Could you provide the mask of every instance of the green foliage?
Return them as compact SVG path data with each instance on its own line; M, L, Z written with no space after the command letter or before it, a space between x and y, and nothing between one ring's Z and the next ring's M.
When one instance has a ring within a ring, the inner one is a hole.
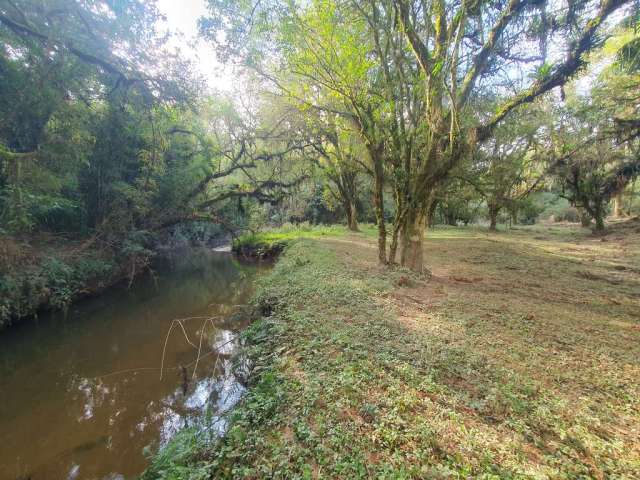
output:
M540 213L540 217L544 219L549 219L559 221L578 222L579 218L577 210L565 199L552 192L540 192L533 197L542 210Z
M340 226L313 226L307 223L296 225L286 224L281 227L268 229L264 229L256 233L248 233L241 236L233 241L233 249L238 251L244 248L267 251L271 250L275 247L283 247L298 239L305 238L318 238L326 236L339 236L345 233L345 229Z
M199 462L198 456L205 450L214 446L206 441L208 436L198 426L184 429L171 439L168 445L157 453L152 455L152 463L149 469L142 475L141 480L160 478L167 480L181 480L185 479L204 480L210 478L209 474L210 466L208 462Z
M15 320L28 315L36 314L41 307L47 307L65 310L75 300L82 296L99 290L102 286L110 284L110 277L118 275L118 270L113 260L94 256L86 255L68 262L55 257L45 258L40 265L24 268L11 272L7 271L0 276L0 329Z
M34 196L29 211L35 224L41 228L55 232L81 232L85 225L85 218L86 214L84 210L83 205L71 198L59 197L54 197L47 195Z
M20 276L16 275L5 274L0 276L0 329L9 324L14 318L29 314L35 313L41 299L45 286L41 276L35 275L24 275Z
M91 281L102 281L113 271L113 264L99 259L81 259L74 264L70 265L58 259L53 258L43 262L41 274L46 288L49 292L49 302L55 308L65 309L76 298L80 295L86 292L86 288Z
M74 289L78 287L77 280L74 269L65 263L57 259L50 259L43 264L42 270L45 281L50 291L50 303L56 308L65 308L70 304ZM82 287L81 283L79 286Z
M549 76L552 73L553 65L552 65L548 63L545 63L539 67L538 68L535 73L534 78L537 80L543 80Z
M324 188L322 184L316 184L312 194L308 202L304 211L304 218L313 224L326 224L337 223L342 219L335 214L338 207L335 203L335 198Z
M544 210L544 206L533 198L528 197L518 202L517 209L517 221L524 225L533 225L537 220Z

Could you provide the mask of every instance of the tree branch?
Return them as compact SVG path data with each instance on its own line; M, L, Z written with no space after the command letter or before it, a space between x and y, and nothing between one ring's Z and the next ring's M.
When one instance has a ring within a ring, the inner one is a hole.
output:
M530 88L505 103L489 121L476 129L476 141L481 142L487 141L495 127L513 110L521 105L532 101L539 96L558 86L562 86L577 72L585 66L586 62L584 56L597 44L596 37L597 30L612 13L629 2L629 0L602 0L597 16L588 23L579 39L565 61L556 67L550 75L533 83Z

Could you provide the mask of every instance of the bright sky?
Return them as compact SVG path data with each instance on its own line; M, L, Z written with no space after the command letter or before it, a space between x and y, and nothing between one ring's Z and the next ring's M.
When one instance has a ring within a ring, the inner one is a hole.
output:
M207 43L198 37L197 19L208 12L204 0L158 0L157 6L167 17L167 28L180 34L180 36L173 39L173 43L180 48L183 53L195 62L201 72L206 78L208 85L213 88L229 92L233 89L233 77L230 71L216 61L214 49Z

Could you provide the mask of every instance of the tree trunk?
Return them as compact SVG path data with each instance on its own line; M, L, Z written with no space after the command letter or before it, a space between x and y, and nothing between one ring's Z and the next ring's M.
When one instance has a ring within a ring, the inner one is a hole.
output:
M390 246L388 262L390 264L396 264L396 258L398 245L399 231L399 226L394 226L392 236L392 240Z
M432 228L434 225L435 218L435 214L437 209L438 202L439 201L435 200L430 204L428 211L427 218L427 224L428 228Z
M497 215L492 213L490 213L490 223L489 230L494 232L497 231Z
M378 231L378 259L380 264L387 264L386 251L386 230L384 214L384 195L383 191L384 187L384 174L381 162L374 161L375 184L374 191L374 206Z
M596 216L594 230L593 228L594 233L600 233L604 232L605 228L604 220L603 215L600 214Z
M453 213L449 211L448 210L445 214L446 224L450 226L457 226L457 221L455 213Z
M355 232L359 231L357 217L357 213L356 206L354 202L348 201L350 202L345 202L344 208L345 208L347 219L347 223L348 229Z
M595 221L595 225L593 229L593 233L600 234L605 231L605 225L604 221L605 213L604 203L602 199L594 200L594 206L590 208L586 207L589 213Z
M583 228L587 228L591 227L592 219L588 212L587 213L586 209L580 207L576 207L580 220L581 225Z
M620 191L615 195L614 200L614 207L613 211L614 217L619 218L624 216L623 209L623 191Z
M406 221L403 226L402 233L402 242L401 265L421 274L424 270L423 259L424 237L427 222L427 212L423 209L416 209L416 211L410 213Z
M498 206L493 205L489 205L489 213L490 223L489 230L493 232L497 231L497 220L500 209Z

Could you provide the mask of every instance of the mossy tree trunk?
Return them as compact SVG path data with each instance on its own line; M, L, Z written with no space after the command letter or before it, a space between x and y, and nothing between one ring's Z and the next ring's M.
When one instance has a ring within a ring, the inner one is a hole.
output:
M490 203L488 206L490 223L489 228L489 230L493 232L497 231L497 221L500 210L500 206L494 203Z
M359 231L358 223L357 218L357 211L355 201L349 201L345 203L345 207L347 220L347 225L348 229L355 232Z
M425 269L424 262L424 239L428 223L428 219L429 215L435 208L434 204L436 200L436 188L431 188L428 193L420 195L415 194L406 196L406 202L401 217L399 226L400 242L400 264L404 267L408 268L418 273L422 273ZM409 202L408 198L425 199L421 201ZM416 193L418 185L414 184L412 187Z
M438 200L434 200L429 207L428 213L427 216L427 226L428 228L432 228L434 226L436 209L437 211Z
M602 234L605 230L605 225L604 221L605 211L603 202L599 201L594 207L592 213L595 223L595 224L593 229L594 233Z
M386 231L384 211L384 167L377 151L372 154L374 167L374 189L373 200L377 226L378 234L378 259L380 264L387 264L386 249Z
M424 240L427 223L427 216L428 208L422 207L410 211L401 233L402 239L401 264L406 267L418 273L422 273L424 269L423 259L424 255Z

